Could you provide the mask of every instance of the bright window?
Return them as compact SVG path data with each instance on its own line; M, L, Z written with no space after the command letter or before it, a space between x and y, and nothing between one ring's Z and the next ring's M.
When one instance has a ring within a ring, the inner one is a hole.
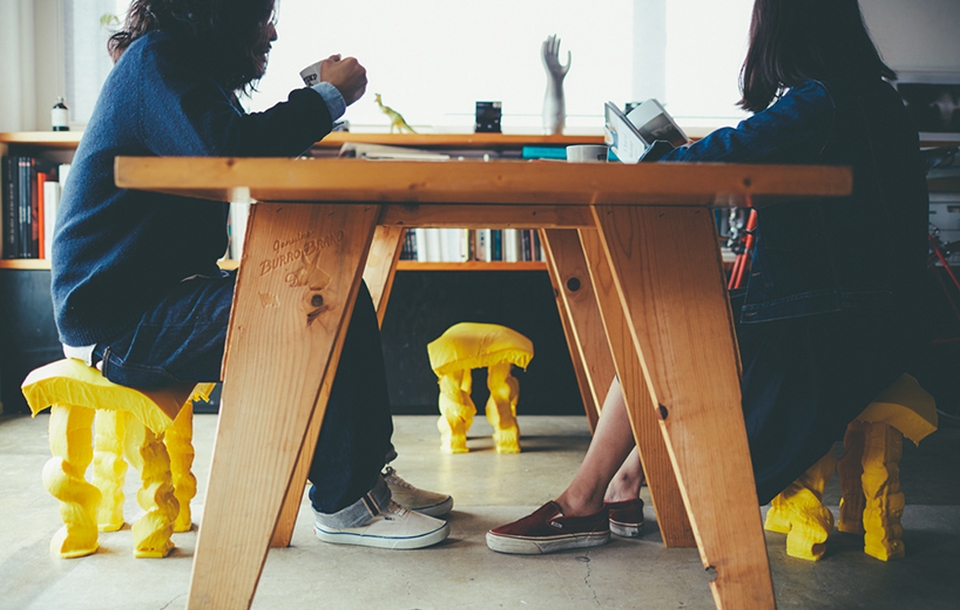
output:
M597 128L605 100L629 101L631 93L633 0L584 1L580 0L485 0L479 3L451 2L447 0L371 0L360 2L301 0L281 0L277 35L267 73L250 103L251 110L263 109L284 98L292 88L301 86L298 70L333 53L356 56L369 72L368 94L349 109L345 118L354 126L375 126L381 131L389 122L374 103L374 93L382 93L384 103L400 112L414 128L430 126L438 130L471 131L474 125L475 101L502 101L504 131L539 133L547 77L540 58L541 43L552 33L561 37L560 56L565 64L568 49L572 54L572 65L564 83L569 132L579 127Z
M262 110L285 99L290 90L302 86L298 74L303 67L333 53L356 56L367 69L370 82L366 96L348 109L346 117L356 131L383 131L389 123L374 102L374 93L382 93L384 103L401 112L410 124L422 131L472 131L476 101L502 101L504 130L509 133L539 133L546 78L540 57L541 42L552 33L561 37L561 61L570 50L573 64L564 84L567 109L567 133L600 133L604 101L611 100L621 104L657 95L682 124L709 126L732 123L745 115L734 105L739 98L738 77L746 46L752 0L523 0L488 0L474 4L434 0L368 0L353 2L322 0L279 0L278 40L274 45L267 74L252 97L243 101L250 111ZM111 63L104 46L111 31L100 24L104 15L124 16L130 0L63 0L65 28L65 89L74 124L86 124Z
M741 96L739 90L739 74L748 45L750 16L754 0L667 0L666 5L666 96L668 110L679 122L687 124L712 125L731 122L731 118L738 118L746 116L736 105Z
M124 16L131 0L63 0L63 11L65 44L64 91L72 123L82 125L88 122L100 90L112 66L106 45L113 29L101 22L104 16Z

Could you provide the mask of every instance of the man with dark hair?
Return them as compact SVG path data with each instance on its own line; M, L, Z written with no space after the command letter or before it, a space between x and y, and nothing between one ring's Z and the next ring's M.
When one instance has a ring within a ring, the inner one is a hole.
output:
M219 270L217 263L227 246L227 204L116 188L112 174L115 156L297 156L327 134L346 108L363 95L367 82L365 69L354 59L335 55L321 62L320 83L290 92L289 99L262 113L246 114L235 95L263 76L272 42L276 39L274 0L135 0L130 8L123 29L110 39L109 50L116 63L105 84L76 153L60 205L53 244L52 287L56 323L65 354L97 366L112 382L141 389L219 380L236 274ZM325 541L389 548L421 548L444 540L450 527L436 516L450 511L452 497L416 489L384 465L396 456L391 443L392 425L377 319L365 284L360 290L348 330L310 474L316 536Z

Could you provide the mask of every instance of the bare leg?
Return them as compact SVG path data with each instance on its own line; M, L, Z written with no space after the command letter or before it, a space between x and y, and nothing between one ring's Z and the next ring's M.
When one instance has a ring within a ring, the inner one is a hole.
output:
M624 464L626 458L636 448L619 381L615 378L608 390L596 429L585 457L574 478L568 487L556 500L566 516L583 516L595 514L603 509L605 494L611 482L621 469L628 466ZM637 492L632 497L637 497L642 476L640 478L634 477ZM640 466L638 457L631 456L638 470Z
M634 500L639 497L640 488L644 482L644 475L639 455L638 450L635 446L621 466L608 486L603 500L608 503Z

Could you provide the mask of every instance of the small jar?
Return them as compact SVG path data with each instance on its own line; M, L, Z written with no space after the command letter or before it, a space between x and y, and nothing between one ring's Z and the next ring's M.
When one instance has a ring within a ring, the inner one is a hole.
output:
M69 111L64 102L64 97L58 97L57 102L53 107L51 113L51 123L53 131L69 131Z

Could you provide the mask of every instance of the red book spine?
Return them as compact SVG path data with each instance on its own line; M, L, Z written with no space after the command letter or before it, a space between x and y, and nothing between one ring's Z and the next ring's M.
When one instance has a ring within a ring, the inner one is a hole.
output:
M45 204L44 193L46 178L46 174L38 170L36 183L37 197L36 195L37 207L36 221L33 231L37 238L37 258L45 258Z

